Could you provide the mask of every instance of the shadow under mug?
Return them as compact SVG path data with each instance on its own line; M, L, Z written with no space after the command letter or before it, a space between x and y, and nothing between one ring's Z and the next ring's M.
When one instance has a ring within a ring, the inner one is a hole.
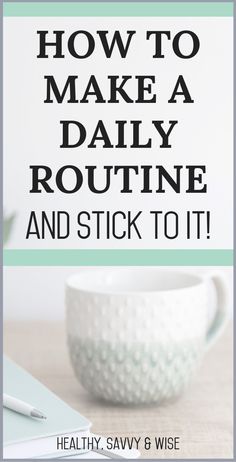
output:
M215 273L203 277L189 273L152 268L118 269L107 269L81 271L68 279L66 285L66 305L67 337L71 361L77 378L85 388L96 396L109 401L126 404L161 402L178 396L183 392L196 369L207 348L212 345L223 329L228 317L228 289L223 275ZM217 308L210 327L208 321L209 291L209 279L214 283L217 296Z

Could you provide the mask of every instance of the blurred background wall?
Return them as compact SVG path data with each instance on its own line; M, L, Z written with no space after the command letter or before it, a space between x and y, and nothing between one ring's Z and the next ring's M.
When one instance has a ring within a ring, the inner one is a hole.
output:
M91 268L61 267L4 267L4 319L19 320L34 319L57 320L63 319L65 314L64 298L65 290L65 282L68 276L78 271L91 271ZM233 271L231 267L224 267L220 268L210 267L187 267L175 268L171 267L170 269L184 272L188 271L202 275L212 271L217 271L224 272L228 282L230 295L230 309L233 313ZM214 310L215 302L214 291L209 287L209 310L210 316ZM161 270L169 269L166 267Z

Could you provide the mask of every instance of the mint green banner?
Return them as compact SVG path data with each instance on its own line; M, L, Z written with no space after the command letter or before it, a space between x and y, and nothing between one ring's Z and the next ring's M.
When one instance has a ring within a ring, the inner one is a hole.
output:
M79 249L31 250L16 249L14 250L4 250L3 255L3 262L5 266L233 266L233 250L162 250L153 249L147 250L128 250L124 249L120 250L79 250Z
M3 8L4 16L61 16L65 17L72 16L98 16L103 17L116 16L121 17L130 16L134 17L163 16L177 17L210 16L214 17L221 16L225 17L229 16L233 16L233 2L227 3L222 2L218 3L203 2L197 3L183 2L175 3L171 2L149 3L145 1L141 3L132 3L128 2L122 3L117 2L115 3L84 3L76 3L64 2L60 3L44 2L41 3L37 2L12 2L3 4Z

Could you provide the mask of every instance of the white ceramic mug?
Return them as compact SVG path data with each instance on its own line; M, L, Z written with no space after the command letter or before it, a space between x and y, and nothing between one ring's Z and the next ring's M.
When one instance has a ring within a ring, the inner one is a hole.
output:
M177 271L152 268L116 269L109 268L89 271L82 271L66 280L67 334L71 361L77 377L84 387L95 395L110 401L124 403L142 403L159 402L178 396L185 388L198 365L205 351L215 340L221 332L227 320L228 290L222 274L212 274L205 277ZM207 321L209 305L208 288L209 279L213 280L217 295L217 309L214 318L209 328Z

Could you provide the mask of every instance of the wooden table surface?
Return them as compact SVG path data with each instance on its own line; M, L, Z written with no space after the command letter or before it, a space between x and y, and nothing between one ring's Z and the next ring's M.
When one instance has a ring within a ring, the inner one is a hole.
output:
M141 447L141 453L144 458L233 458L233 357L232 326L229 326L219 341L206 355L197 376L183 397L173 404L158 407L154 405L146 407L124 407L100 402L88 394L78 383L73 373L69 360L63 323L36 321L38 322L6 322L4 330L4 352L12 359L29 371L49 388L70 405L93 422L93 432L107 436L134 436L143 438L147 436L153 440L155 436L180 436L180 451L157 451L153 445L149 451Z

